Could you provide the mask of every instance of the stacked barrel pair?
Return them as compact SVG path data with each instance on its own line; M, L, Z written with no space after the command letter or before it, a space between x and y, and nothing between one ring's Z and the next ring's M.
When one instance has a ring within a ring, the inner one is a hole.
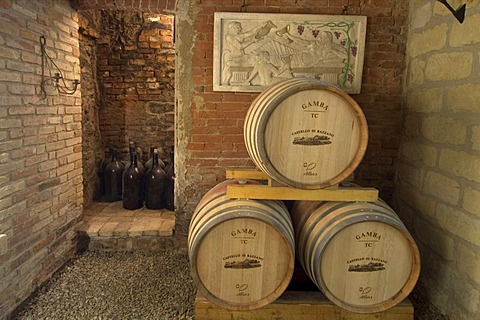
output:
M201 292L211 301L226 308L237 310L250 310L266 305L280 296L287 287L292 278L296 255L306 273L312 281L332 302L349 311L360 313L373 313L382 311L394 306L407 297L414 287L419 275L420 259L418 248L405 226L391 208L381 200L373 202L359 202L297 201L289 213L282 201L264 200L230 199L226 196L226 185L240 183L234 179L217 185L205 195L195 210L190 226L189 247L192 272ZM349 95L337 88L314 79L296 78L279 82L266 89L253 102L245 118L244 137L248 153L256 166L274 180L287 186L303 189L322 189L338 184L351 175L363 159L368 144L368 131L366 119L360 107Z

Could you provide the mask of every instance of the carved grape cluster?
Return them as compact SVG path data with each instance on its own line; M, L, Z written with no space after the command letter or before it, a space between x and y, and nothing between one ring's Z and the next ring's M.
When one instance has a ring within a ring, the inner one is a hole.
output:
M303 27L305 26L300 25L298 26L297 27L297 31L301 36L303 33L305 28Z

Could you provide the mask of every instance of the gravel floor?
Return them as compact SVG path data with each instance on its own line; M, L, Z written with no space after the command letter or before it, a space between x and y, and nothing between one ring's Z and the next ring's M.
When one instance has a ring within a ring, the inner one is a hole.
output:
M132 253L122 252L87 252L76 257L46 283L16 315L15 320L59 320L63 319L74 320L120 320L147 319L170 320L194 319L194 301L196 289L190 275L187 255L183 253L166 251L168 252L136 252ZM415 309L415 320L448 320L422 296L422 288L418 285L410 297Z
M425 290L419 282L409 297L409 298L412 303L414 307L414 320L450 320L449 317L442 315L436 307L431 304L426 298L424 294Z
M191 278L186 254L167 252L144 253L100 252L88 252L73 259L67 266L57 273L43 286L14 318L19 320L33 319L37 320L78 319L98 320L103 319L121 320L134 319L193 319L195 287Z

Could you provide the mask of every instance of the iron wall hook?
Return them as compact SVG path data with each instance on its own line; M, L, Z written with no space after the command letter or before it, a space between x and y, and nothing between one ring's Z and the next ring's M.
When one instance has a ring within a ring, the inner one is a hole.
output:
M445 5L447 8L455 17L460 23L463 23L465 17L466 5L467 4L464 4L455 9L449 4L447 0L436 0L439 2Z

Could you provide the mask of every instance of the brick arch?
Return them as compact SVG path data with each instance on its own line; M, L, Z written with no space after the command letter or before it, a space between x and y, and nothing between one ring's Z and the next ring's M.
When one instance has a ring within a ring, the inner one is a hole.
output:
M144 12L152 12L157 13L161 12L168 13L173 13L176 8L176 0L71 0L72 7L77 10L102 9L132 10L140 10Z

